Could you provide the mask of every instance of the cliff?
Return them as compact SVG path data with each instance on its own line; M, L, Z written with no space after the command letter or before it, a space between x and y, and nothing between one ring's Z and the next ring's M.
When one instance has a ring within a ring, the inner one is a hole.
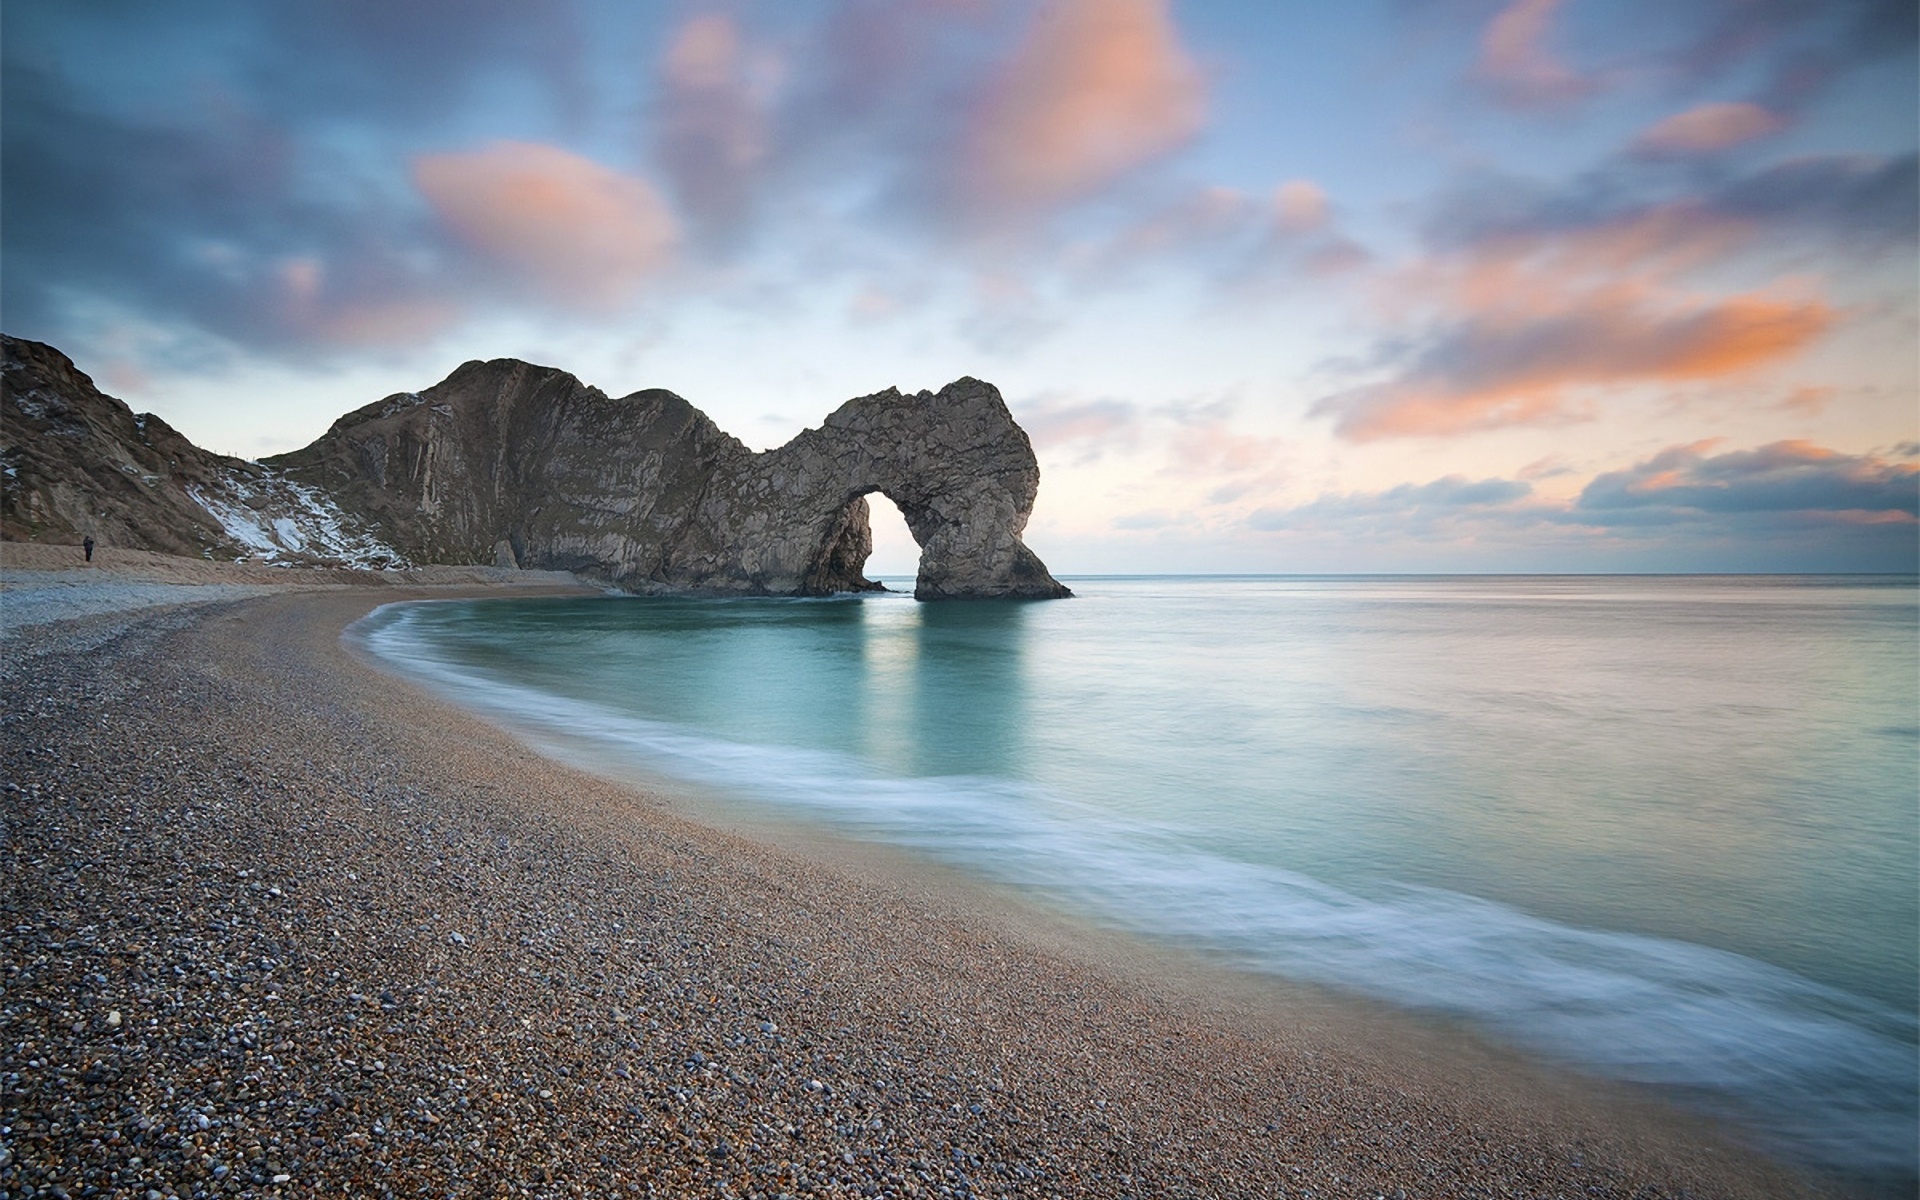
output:
M406 566L406 556L369 534L364 525L325 496L285 479L261 464L204 451L153 414L134 414L124 402L105 394L62 353L45 344L0 335L0 540L75 543L90 535L102 544L217 559L259 557L291 565Z
M876 587L861 573L872 546L865 495L878 491L896 502L923 551L915 592L919 598L1052 598L1070 594L1019 539L1037 494L1039 471L1029 442L993 386L970 378L911 396L892 390L852 400L782 447L756 454L671 391L650 390L615 399L562 371L511 360L466 363L432 388L388 397L344 416L305 449L253 463L202 452L152 417L136 418L49 347L8 338L4 379L5 537L72 541L88 531L108 542L226 557L251 552L273 560L388 566L415 563L480 563L573 571L637 593L817 595Z

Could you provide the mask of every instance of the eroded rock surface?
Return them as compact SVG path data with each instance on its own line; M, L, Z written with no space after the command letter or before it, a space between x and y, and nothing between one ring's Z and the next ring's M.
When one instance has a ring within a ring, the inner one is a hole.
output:
M638 592L811 595L876 588L862 573L873 545L865 496L878 490L896 502L923 551L915 595L925 599L996 597L1047 598L1069 595L1021 540L1040 475L1030 444L992 385L964 378L935 393L884 392L854 400L782 447L756 454L676 394L654 389L615 399L559 370L512 360L467 363L432 389L395 395L343 416L312 446L258 463L204 452L151 414L137 417L50 346L7 337L0 400L4 535L9 540L80 541L217 557L381 567L441 563L567 570Z
M129 548L219 559L251 558L291 564L385 567L406 565L406 559L328 497L261 464L203 450L154 414L134 414L126 403L105 394L60 351L42 343L0 335L0 536L7 540L74 544L92 536L103 550Z
M865 586L860 570L872 546L864 494L878 490L897 505L922 551L915 595L922 599L993 597L1050 598L1069 595L1020 539L1036 496L1040 473L1029 442L992 385L966 377L935 393L901 394L896 389L846 402L817 429L808 430L781 447L720 470L695 515L685 566L700 588L816 594Z
M879 490L898 505L923 552L915 593L920 598L1054 598L1070 594L1019 539L1037 493L1039 471L1030 444L992 385L964 378L933 394L890 391L849 401L815 428L776 449L756 454L671 391L650 390L615 399L557 369L497 359L467 364L426 392L396 395L345 416L312 447L267 462L286 477L321 489L418 562L511 562L525 568L570 570L639 592L810 595L874 588L862 573L872 545L865 495Z

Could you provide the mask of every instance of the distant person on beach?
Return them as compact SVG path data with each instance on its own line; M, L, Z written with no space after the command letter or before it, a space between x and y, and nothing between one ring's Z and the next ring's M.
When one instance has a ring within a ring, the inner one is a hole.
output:
M86 562L90 563L92 559L95 545L94 539L90 536L85 536L82 543Z

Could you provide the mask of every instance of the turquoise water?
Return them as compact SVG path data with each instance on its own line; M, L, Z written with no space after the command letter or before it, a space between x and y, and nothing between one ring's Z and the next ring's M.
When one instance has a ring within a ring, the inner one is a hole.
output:
M1468 1021L1511 1043L1733 1119L1779 1151L1828 1166L1907 1179L1915 1171L1917 950L1920 940L1920 594L1913 580L1867 577L1084 578L1072 602L921 605L897 595L821 600L586 599L417 604L383 608L353 631L378 657L517 728L551 752L646 777L671 777L841 834L907 848L1105 924L1185 946L1240 969L1313 982Z

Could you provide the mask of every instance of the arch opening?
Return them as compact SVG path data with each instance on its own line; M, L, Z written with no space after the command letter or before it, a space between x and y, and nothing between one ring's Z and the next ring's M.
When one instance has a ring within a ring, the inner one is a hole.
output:
M897 506L875 488L851 497L828 523L800 592L809 595L891 590L868 573L917 579L921 547ZM875 561L876 542L873 519L880 516L885 557Z
M922 550L897 505L881 491L876 490L865 497L868 505L872 548L864 569L868 578L906 580L906 588L897 590L911 590L912 582L917 577Z

